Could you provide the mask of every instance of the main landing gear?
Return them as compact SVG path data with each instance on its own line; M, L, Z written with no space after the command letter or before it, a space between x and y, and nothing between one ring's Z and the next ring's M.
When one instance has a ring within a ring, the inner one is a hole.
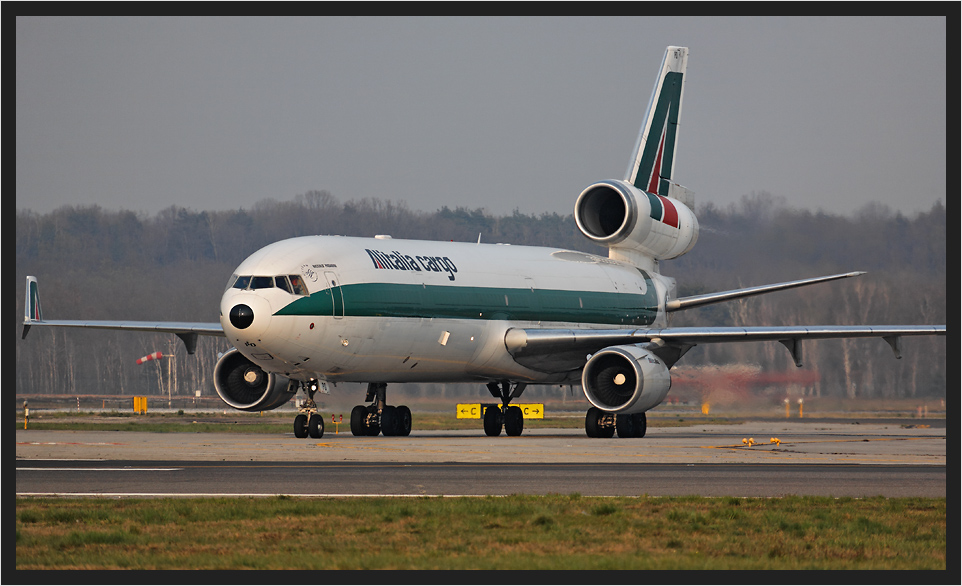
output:
M500 399L502 403L501 407L491 406L484 409L483 425L486 436L499 436L503 425L507 436L520 436L523 430L524 424L523 412L520 407L508 405L511 400L521 395L526 386L526 383L516 383L513 390L508 381L490 382L486 385L490 393L496 398Z
M360 405L354 407L351 414L350 424L352 434L356 436L375 436L382 432L384 436L408 436L411 432L412 418L410 409L406 406L392 406L386 404L386 383L369 383L365 401L371 402L370 406Z
M607 413L595 407L591 407L586 413L585 422L585 429L588 437L597 438L611 438L617 430L618 438L634 437L639 438L645 436L647 425L646 413L624 414L616 414Z
M301 383L301 387L307 392L308 398L299 404L299 412L294 421L294 435L298 438L304 438L309 436L312 438L321 438L324 433L324 422L323 418L319 413L314 398L314 394L318 389L318 385L317 381L312 380L305 383Z

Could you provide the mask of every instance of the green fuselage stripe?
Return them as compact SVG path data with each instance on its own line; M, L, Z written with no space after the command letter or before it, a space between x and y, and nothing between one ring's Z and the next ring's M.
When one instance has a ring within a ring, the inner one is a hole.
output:
M346 316L477 319L499 319L525 321L546 321L608 324L651 325L656 317L658 304L654 288L649 280L647 293L628 293L483 287L421 285L382 283L369 283L346 285L320 291L294 301L275 313L275 315L330 316L335 314L335 299L338 315Z

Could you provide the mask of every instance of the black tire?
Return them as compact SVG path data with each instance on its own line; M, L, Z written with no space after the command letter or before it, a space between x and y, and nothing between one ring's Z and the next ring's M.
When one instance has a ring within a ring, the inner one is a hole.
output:
M613 437L615 431L614 427L602 425L602 419L607 415L597 407L592 407L586 412L585 423L586 436L594 438L609 438Z
M524 425L523 411L518 406L509 406L506 411L504 417L504 427L505 431L508 436L521 436Z
M304 438L308 436L308 419L307 415L302 413L296 416L294 422L294 433L295 437L300 438Z
M636 435L634 415L628 415L620 414L616 416L616 431L619 438L631 438L636 437Z
M379 421L379 417L366 416L364 420L365 430L365 434L369 436L377 436L381 431L381 426ZM373 415L373 412L367 411L367 414Z
M351 414L350 426L352 434L355 436L362 436L367 435L367 432L365 420L367 413L367 409L361 405L353 407Z
M312 414L308 420L308 434L310 437L315 439L322 438L324 433L324 422L323 417L318 414Z
M585 427L586 435L591 438L596 438L601 437L598 422L601 411L596 407L592 407L588 409L585 418Z
M406 406L401 406L397 407L399 425L398 428L398 436L409 436L412 428L412 417L411 410Z
M380 421L381 432L382 432L384 436L394 436L398 435L399 420L397 414L397 408L393 406L386 406L381 410Z
M638 413L632 415L635 437L641 438L646 436L647 424L646 412Z
M497 407L486 407L484 414L484 421L483 423L485 434L492 437L500 435L503 421L501 410Z

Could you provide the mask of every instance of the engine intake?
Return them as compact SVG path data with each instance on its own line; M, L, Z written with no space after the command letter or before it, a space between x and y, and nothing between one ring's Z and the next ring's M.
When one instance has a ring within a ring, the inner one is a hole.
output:
M668 367L647 349L636 345L607 347L592 356L585 366L582 373L582 387L587 399L591 404L608 413L625 414L644 412L654 407L663 401L669 390L671 383Z
M286 377L266 372L243 355L234 347L220 357L214 368L214 382L216 391L223 401L233 408L244 411L264 411L278 408L290 400L297 391L297 383Z
M697 240L699 227L695 215L687 205L676 199L644 192L625 181L608 180L596 183L585 189L577 199L574 213L577 225L584 235L596 242L613 249L626 249L639 252L657 260L676 258L691 250Z

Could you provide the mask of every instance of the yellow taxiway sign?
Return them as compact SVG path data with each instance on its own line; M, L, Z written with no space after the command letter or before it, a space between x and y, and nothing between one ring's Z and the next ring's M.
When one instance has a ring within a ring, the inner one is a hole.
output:
M500 404L492 403L473 403L469 404L457 404L457 418L460 419L464 418L479 419L483 416L484 409L491 407L500 407ZM524 418L529 419L544 419L544 404L512 404L511 406L519 407L522 411Z

